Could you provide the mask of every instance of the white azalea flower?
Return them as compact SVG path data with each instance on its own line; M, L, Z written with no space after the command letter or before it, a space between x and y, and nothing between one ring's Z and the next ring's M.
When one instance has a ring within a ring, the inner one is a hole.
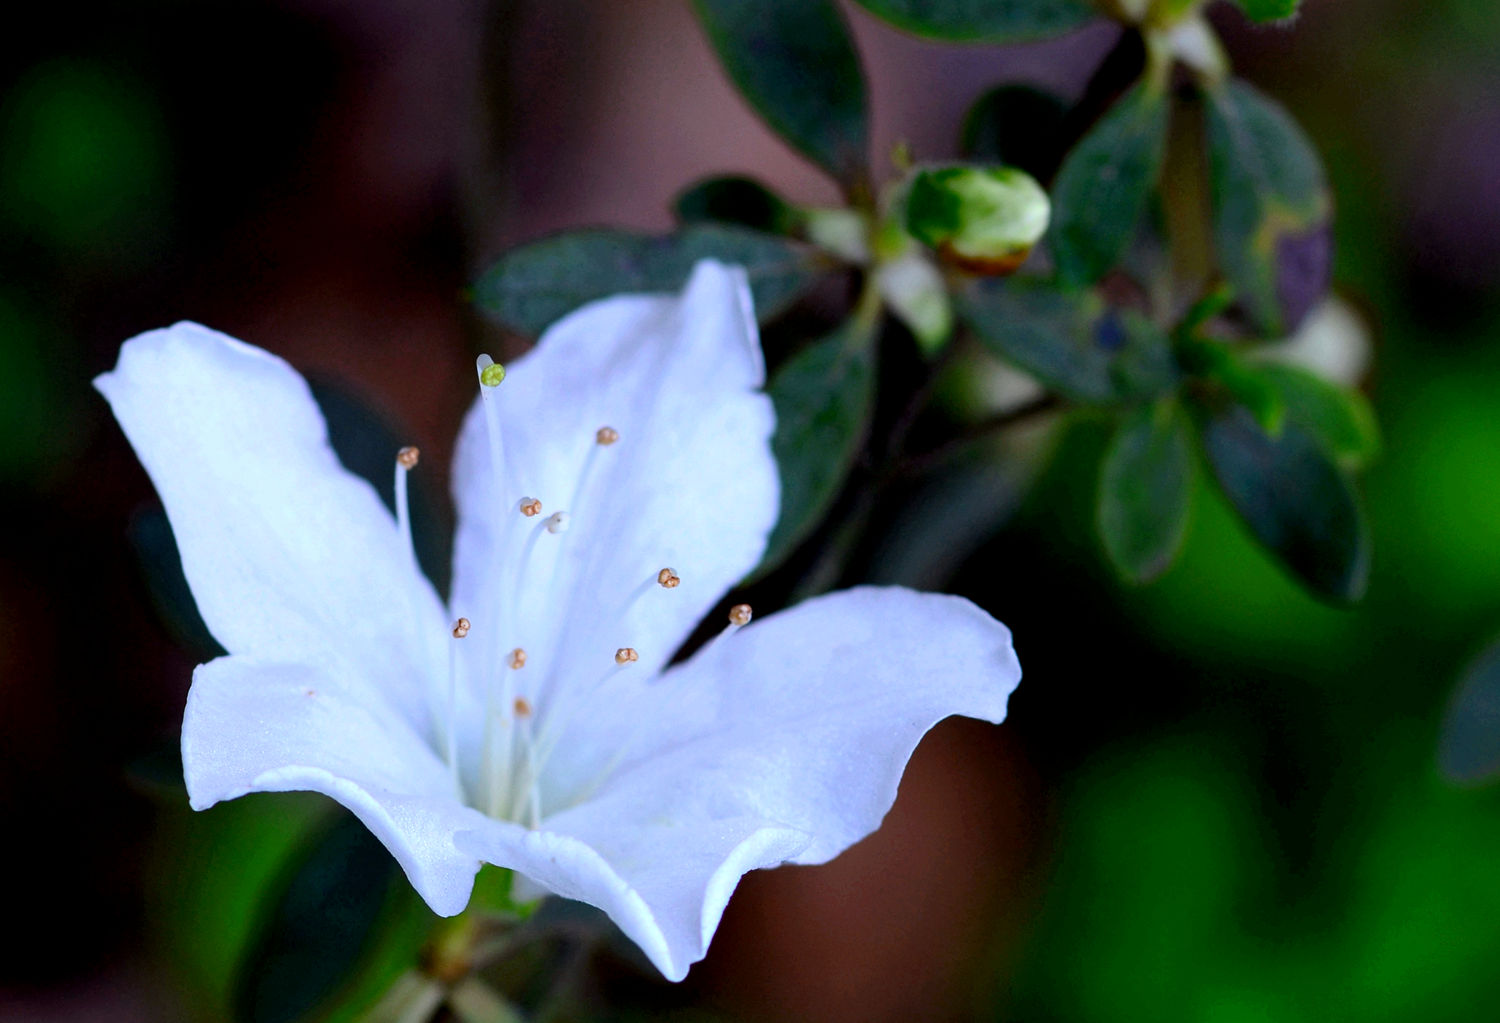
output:
M207 625L229 654L196 669L185 715L181 752L191 804L198 809L254 791L318 790L346 805L387 845L421 895L439 915L463 911L482 860L512 869L536 888L599 906L675 981L703 955L739 876L757 867L825 862L880 825L913 747L932 724L954 713L1000 722L1019 673L1007 629L965 600L895 589L862 588L818 598L740 629L749 609L736 609L727 630L684 664L667 666L692 629L757 562L778 513L778 476L768 443L775 421L743 271L704 262L680 296L623 295L589 305L559 322L507 374L490 367L458 443L453 485L459 513L452 597L447 608L417 568L404 508L411 449L397 460L398 514L392 517L370 485L343 469L329 445L324 421L302 378L279 358L190 322L127 341L115 370L96 380L157 488L174 528L186 575Z

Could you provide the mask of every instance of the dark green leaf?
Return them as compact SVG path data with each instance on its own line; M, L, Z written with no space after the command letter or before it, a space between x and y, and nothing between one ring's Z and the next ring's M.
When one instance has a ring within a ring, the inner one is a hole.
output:
M157 611L174 639L199 661L211 660L227 653L210 632L199 611L183 570L179 551L165 510L153 508L136 514L129 527L128 536L137 556L148 592Z
M860 182L865 173L868 145L865 80L843 16L832 0L692 0L709 38L736 87L777 134L848 187Z
M987 281L976 282L956 296L958 314L993 353L1043 380L1050 388L1079 401L1102 402L1158 395L1176 383L1176 373L1167 336L1136 312L1111 309L1097 294L1066 292L1033 280Z
M1297 424L1287 423L1278 438L1269 436L1244 407L1236 406L1210 415L1201 430L1207 459L1223 491L1256 538L1316 594L1341 601L1356 601L1366 589L1369 563L1369 534L1358 496L1349 480L1312 436Z
M1179 362L1189 374L1218 385L1251 413L1262 429L1272 436L1279 436L1286 418L1286 403L1280 391L1260 368L1248 363L1225 343L1211 338L1181 338L1178 347Z
M1060 278L1071 284L1091 284L1111 269L1126 251L1160 175L1168 127L1168 107L1163 89L1143 80L1117 102L1065 158L1053 189L1054 218L1050 236Z
M1270 363L1256 367L1256 372L1275 390L1284 406L1287 419L1301 426L1323 445L1325 449L1339 464L1352 469L1363 468L1376 458L1380 449L1380 433L1374 412L1364 394L1342 388L1300 367Z
M393 858L354 815L341 812L331 825L290 864L281 890L275 895L242 963L235 994L235 1016L244 1023L289 1023L302 1018L341 988L354 974L371 942L393 883L400 876Z
M699 224L663 237L605 227L558 234L508 251L482 275L475 287L474 300L484 313L522 333L536 335L562 316L589 302L622 292L669 292L682 288L698 259L711 258L746 267L759 317L767 320L786 307L811 285L823 267L811 249L787 240L737 227Z
M1056 36L1077 28L1096 17L1098 13L1082 0L856 0L862 7L896 26L919 36L950 41L998 43L1020 42Z
M796 209L758 181L744 176L717 176L700 180L679 194L674 203L674 212L682 223L710 222L736 225L772 234L790 234L798 229L801 217Z
M227 653L211 634L198 609L182 567L180 555L165 511L156 508L139 513L129 526L129 537L138 557L149 594L173 637L201 662ZM372 484L389 509L394 509L394 459L403 444L390 424L360 399L335 385L315 380L309 385L328 425L330 443L345 468ZM409 479L409 496L415 547L421 567L440 593L445 593L450 571L452 530L424 476Z
M763 572L778 564L815 527L826 512L847 475L865 435L872 410L874 388L872 326L857 316L832 334L808 346L779 369L767 388L776 408L777 426L772 443L781 478L781 512L758 571Z
M1262 22L1283 20L1293 17L1297 12L1302 0L1233 0L1253 21Z
M1237 289L1240 300L1258 327L1271 337L1290 333L1326 293L1331 270L1330 197L1320 159L1304 133L1280 106L1243 81L1231 81L1210 92L1207 108L1207 138L1214 240L1222 273Z
M1061 162L1063 145L1063 124L1068 105L1053 95L1028 86L1009 85L993 89L981 96L967 112L962 128L961 148L966 157L1019 167L1043 182L1050 180Z
M370 483L393 514L395 509L394 468L395 454L410 441L399 436L398 428L358 396L332 382L314 379L309 385L327 423L330 443L344 467ZM409 502L414 546L420 566L440 594L446 594L451 571L452 527L442 511L430 482L431 474L419 468L408 477Z
M1479 782L1500 771L1500 644L1495 644L1486 650L1466 671L1460 681L1446 715L1439 743L1439 765L1444 774L1457 782Z
M1180 551L1186 532L1191 502L1194 468L1191 426L1177 401L1170 398L1140 407L1123 422L1111 442L1102 465L1097 516L1098 530L1111 561L1127 580L1145 583L1165 572Z

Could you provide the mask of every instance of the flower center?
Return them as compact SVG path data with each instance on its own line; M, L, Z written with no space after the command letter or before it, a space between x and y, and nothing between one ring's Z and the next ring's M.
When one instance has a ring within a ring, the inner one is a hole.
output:
M453 623L447 653L446 699L435 695L434 720L440 722L439 739L455 785L468 803L494 817L538 827L545 813L561 807L543 805L543 770L568 730L610 684L639 663L641 655L633 646L619 646L610 661L602 650L596 676L591 681L588 663L545 664L575 653L566 635L556 639L550 652L544 643L528 656L522 599L546 580L535 577L543 565L563 565L562 545L577 541L568 533L602 459L612 456L623 436L609 424L594 431L567 505L544 515L544 500L528 493L514 466L506 464L497 391L506 374L503 367L482 355L476 365L488 443L494 500L501 509L490 572L494 592L513 596L471 619L462 616ZM484 714L476 777L472 759L460 763L460 674L462 665L478 665L474 691L481 694ZM673 567L663 567L643 579L615 610L608 624L626 620L633 608L655 591L675 591L684 581ZM397 520L413 571L418 571L412 543L405 478L418 461L416 448L403 448L396 459ZM613 754L608 766L577 798L586 798L611 774L640 735L631 735ZM741 604L731 612L728 633L749 621L749 607ZM478 658L459 658L459 643L480 643ZM560 673L579 678L580 684L566 684ZM545 557L542 547L558 546Z

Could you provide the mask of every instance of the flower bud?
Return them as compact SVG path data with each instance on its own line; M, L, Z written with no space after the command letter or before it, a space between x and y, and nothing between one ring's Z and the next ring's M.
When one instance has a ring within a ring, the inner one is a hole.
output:
M912 236L937 250L942 259L971 272L988 275L1006 275L1018 268L1047 229L1051 206L1046 192L1031 176L1015 168L956 165L918 169L910 180L904 210L905 227Z

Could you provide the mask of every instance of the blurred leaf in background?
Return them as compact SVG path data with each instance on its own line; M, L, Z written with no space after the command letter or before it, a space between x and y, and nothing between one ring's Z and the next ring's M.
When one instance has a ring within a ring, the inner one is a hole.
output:
M1332 265L1331 200L1319 156L1299 126L1279 105L1245 82L1233 80L1210 90L1208 98L1208 146L1215 243L1224 276L1234 285L1255 323L1269 336L1284 335L1298 327L1306 315L1326 294Z
M1102 463L1098 512L1099 526L1107 554L1128 580L1145 583L1161 574L1173 562L1185 538L1193 491L1195 465L1191 424L1178 402L1171 398L1140 406L1118 428Z
M511 249L488 268L475 285L474 299L481 312L516 330L536 337L550 324L585 303L620 292L667 292L682 288L695 262L709 257L746 268L759 318L769 319L799 297L814 282L825 265L813 251L784 238L720 224L695 223L672 235L654 236L625 230L602 228L563 233Z
M1160 175L1167 142L1168 104L1163 85L1145 80L1126 93L1066 156L1052 191L1056 211L1050 239L1060 278L1070 285L1086 285L1097 281L1120 260L1132 239Z
M1370 538L1363 509L1353 486L1320 445L1296 423L1286 423L1278 436L1271 436L1242 406L1209 415L1202 426L1204 447L1210 466L1224 491L1253 534L1316 593L1336 600L1353 601L1362 596L1368 583Z
M1460 782L1473 783L1492 779L1500 769L1500 643L1490 647L1469 666L1460 679L1446 715L1439 748L1439 763L1446 776Z
M781 479L781 512L770 538L758 574L778 565L822 519L842 485L866 437L874 401L874 333L879 329L876 315L856 316L830 336L814 341L779 368L766 388L776 408L777 425L772 445Z
M866 86L863 72L843 15L832 0L694 0L694 5L710 41L739 92L778 135L849 189L867 187L868 134Z
M997 87L983 94L967 111L961 132L960 150L966 157L1021 168L1040 181L1050 181L1058 168L1064 148L1064 125L1069 106L1054 94L1026 85L1007 85Z
M1066 291L1033 279L975 282L959 296L958 314L992 353L1033 375L1062 394L1080 401L1104 403L1159 395L1177 383L1177 374L1166 335L1138 312L1113 308L1095 293Z
M953 42L1018 43L1060 35L1078 28L1097 16L1097 12L1082 0L928 0L856 0L861 6L898 27L923 37Z

